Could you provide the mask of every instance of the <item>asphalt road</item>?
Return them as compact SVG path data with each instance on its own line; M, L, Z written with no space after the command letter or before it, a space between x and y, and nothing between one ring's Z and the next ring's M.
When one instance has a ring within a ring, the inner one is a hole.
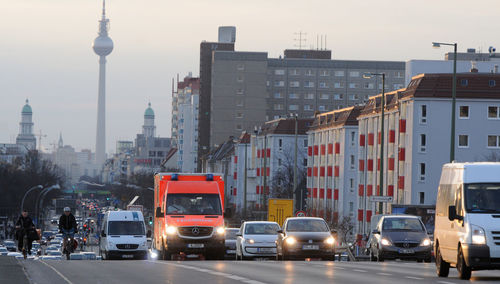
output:
M19 260L19 264L24 270L31 283L44 284L62 283L73 284L103 283L108 284L121 283L184 283L188 284L213 283L228 283L232 284L243 283L255 284L272 283L419 283L468 283L457 278L456 269L451 269L449 278L440 278L436 277L434 264L409 262L389 261L383 263L365 262L289 261L284 262L266 261L160 261L153 260L145 261L77 261L35 260ZM500 283L500 271L481 271L473 273L472 281L482 283ZM9 283L3 282L0 275L0 283Z

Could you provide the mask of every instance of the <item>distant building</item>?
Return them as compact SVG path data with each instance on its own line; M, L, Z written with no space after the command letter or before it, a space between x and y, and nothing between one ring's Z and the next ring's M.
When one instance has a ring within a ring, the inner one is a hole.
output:
M221 43L235 43L236 33L236 27L234 26L220 26L218 30L218 42Z
M134 145L133 141L132 141L121 140L116 142L116 153L132 153L134 150Z
M18 135L16 139L16 144L25 146L28 150L36 150L36 139L34 135L33 126L34 124L32 118L33 112L28 100L26 98L26 103L23 108L21 114L20 130Z
M25 146L17 144L7 143L0 143L0 162L11 163L12 163L18 158L24 157L28 152L28 150Z

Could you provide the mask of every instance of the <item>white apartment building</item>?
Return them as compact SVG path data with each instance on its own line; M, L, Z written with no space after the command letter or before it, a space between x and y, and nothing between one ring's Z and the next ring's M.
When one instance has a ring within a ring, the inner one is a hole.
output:
M335 223L343 217L351 217L351 221L356 224L358 220L356 218L358 206L357 198L358 192L358 161L358 123L357 118L362 109L360 105L315 115L314 122L308 132L308 145L307 186L308 195L307 204L307 215L323 217L330 223Z

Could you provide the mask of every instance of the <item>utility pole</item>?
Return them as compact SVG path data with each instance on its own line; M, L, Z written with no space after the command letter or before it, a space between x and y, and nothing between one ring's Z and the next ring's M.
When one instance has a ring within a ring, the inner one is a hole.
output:
M246 220L247 212L247 169L248 171L247 162L247 150L248 142L250 142L246 140L247 136L247 134L245 131L243 138L243 140L245 144L245 151L244 160L245 158L244 165L245 168L244 173L244 189L243 212L243 219Z
M264 133L264 164L263 183L263 207L264 211L263 220L265 220L265 214L267 210L267 165L267 135L268 134Z
M298 209L296 207L297 202L296 198L297 182L297 164L298 144L298 113L294 114L295 130L295 140L294 159L294 163L293 182L293 201L294 211Z

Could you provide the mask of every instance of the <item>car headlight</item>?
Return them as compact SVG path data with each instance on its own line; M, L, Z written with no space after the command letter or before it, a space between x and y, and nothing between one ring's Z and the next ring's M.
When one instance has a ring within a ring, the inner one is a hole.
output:
M223 227L217 227L216 232L217 234L221 235L225 234L225 228Z
M166 227L165 231L168 235L172 235L176 233L177 232L177 228L174 226L169 226L167 227Z
M471 229L472 239L472 243L481 245L486 244L486 238L485 234L484 229L478 226L472 225L470 225Z
M425 238L421 243L420 246L430 246L431 244L431 240L429 238Z
M390 246L391 244L391 243L388 239L384 238L382 239L381 240L381 244L384 246Z
M245 239L245 243L249 244L253 244L256 242L252 239Z
M330 237L326 239L325 242L326 243L330 245L333 245L335 243L335 239L332 237Z
M294 245L296 243L296 239L292 237L287 237L285 240L286 244L289 245Z

